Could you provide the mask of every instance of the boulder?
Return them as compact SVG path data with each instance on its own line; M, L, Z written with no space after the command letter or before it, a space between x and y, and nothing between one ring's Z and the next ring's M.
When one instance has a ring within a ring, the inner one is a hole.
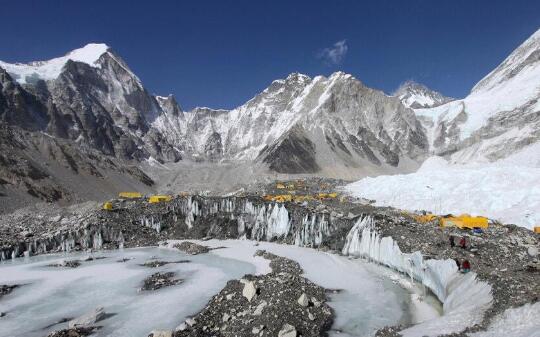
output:
M307 295L304 293L302 293L302 294L298 299L297 301L299 305L303 307L307 307L309 305L309 301Z
M184 322L182 323L177 327L176 326L175 331L183 331L187 329L187 324Z
M279 337L295 337L297 336L297 332L295 327L289 324L284 324L281 330L279 331L278 336Z
M251 302L252 298L256 295L257 290L253 281L248 281L244 283L244 287L242 293L243 296L246 297L249 302Z
M95 323L104 318L105 314L104 308L102 307L98 307L93 310L87 313L68 322L68 326L70 329L78 327L86 327L94 325Z
M268 304L267 302L263 300L256 308L253 314L253 315L258 316L259 316L263 313L262 312L267 305Z

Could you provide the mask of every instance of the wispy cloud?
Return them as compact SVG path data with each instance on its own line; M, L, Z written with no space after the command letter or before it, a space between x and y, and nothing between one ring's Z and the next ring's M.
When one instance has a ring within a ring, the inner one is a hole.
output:
M331 65L336 65L341 63L347 54L348 48L346 40L342 40L335 43L332 48L326 48L321 51L317 54L317 57L324 60L327 63Z

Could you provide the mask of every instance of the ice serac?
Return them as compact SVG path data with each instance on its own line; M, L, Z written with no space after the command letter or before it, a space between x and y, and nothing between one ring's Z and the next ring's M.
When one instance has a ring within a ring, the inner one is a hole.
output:
M436 91L430 89L424 85L411 80L409 80L401 84L397 90L392 95L399 98L405 106L415 109L422 108L432 108L444 104L453 100L453 98L447 97Z
M489 308L493 299L490 285L477 279L475 273L460 274L454 261L450 259L444 260L425 259L420 252L403 253L396 242L390 237L381 237L376 228L374 219L368 216L358 220L348 233L342 252L345 255L364 257L394 269L405 274L429 288L439 299L443 304L443 315L439 318L429 320L402 331L401 334L406 337L437 336L441 334L448 334L462 331L467 327L481 322L485 310Z
M525 151L540 139L540 30L538 30L514 51L495 69L475 85L467 97L434 108L416 109L416 114L422 121L427 130L431 152L435 154L449 156L452 162L463 163L472 162L492 162L505 158L518 151Z

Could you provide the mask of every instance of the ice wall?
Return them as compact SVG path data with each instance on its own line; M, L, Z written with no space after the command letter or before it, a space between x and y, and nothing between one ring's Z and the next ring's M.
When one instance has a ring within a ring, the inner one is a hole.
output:
M442 334L462 331L466 327L480 322L484 312L490 305L492 301L491 286L485 282L477 280L475 272L460 274L454 260L425 260L420 252L408 253L403 253L396 242L390 237L381 237L377 231L373 217L367 216L358 220L348 233L342 252L345 255L364 257L387 266L405 274L429 288L439 299L443 304L443 315L439 318L427 321L400 332L406 337L436 336Z
M331 235L333 229L331 216L328 214L295 209L293 213L283 203L264 202L242 198L231 197L223 198L205 198L196 196L177 199L172 211L179 216L185 217L185 222L189 229L195 225L197 219L218 214L223 217L236 221L237 225L238 237L256 240L269 240L279 239L298 246L319 247L323 242L325 237Z
M52 252L69 252L75 248L79 248L83 250L90 249L102 249L104 242L116 242L118 246L123 245L124 239L122 231L106 226L96 224L87 227L68 230L61 230L55 233L45 237L33 239L29 241L21 241L9 246L0 247L0 260L5 260L23 256L27 256Z

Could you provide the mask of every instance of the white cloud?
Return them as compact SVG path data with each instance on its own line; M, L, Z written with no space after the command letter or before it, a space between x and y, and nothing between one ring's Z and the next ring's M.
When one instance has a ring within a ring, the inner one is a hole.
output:
M322 51L318 53L318 57L322 59L329 64L335 65L340 64L346 55L347 51L348 51L348 47L345 40L342 40L335 43L332 48L326 48L322 50Z

